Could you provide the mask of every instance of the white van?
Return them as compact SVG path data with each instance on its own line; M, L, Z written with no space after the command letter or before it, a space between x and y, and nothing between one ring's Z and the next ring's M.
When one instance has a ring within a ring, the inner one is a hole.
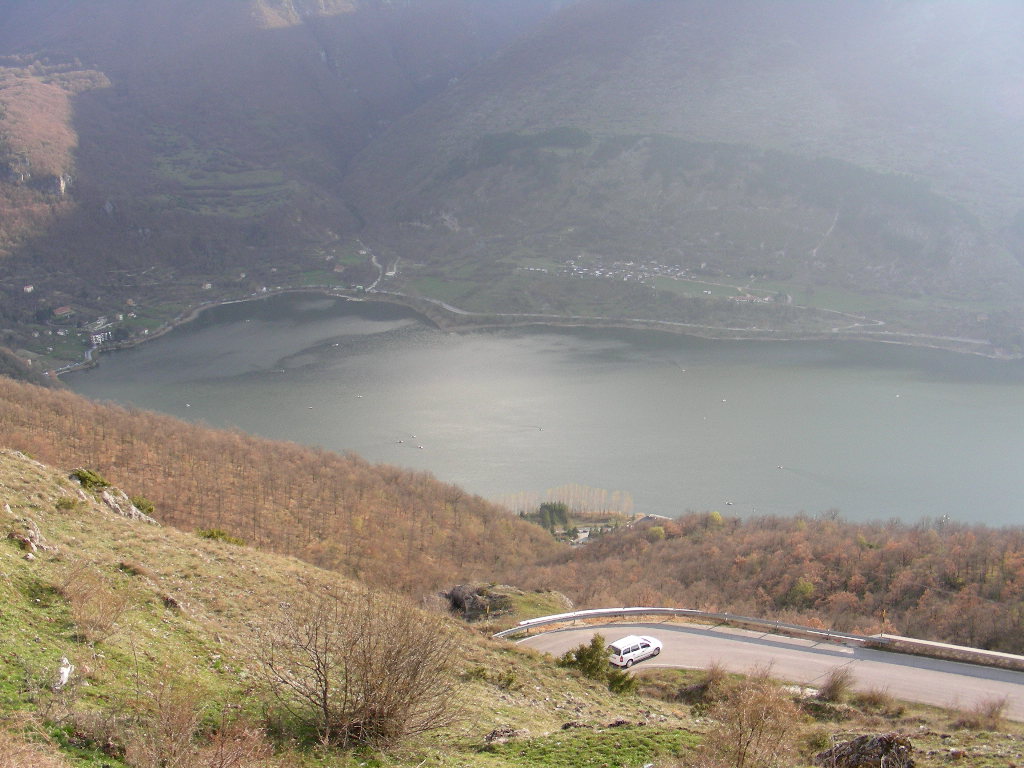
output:
M613 642L607 648L610 663L616 666L630 668L634 663L647 658L657 656L661 651L663 643L654 637L646 636L629 635Z

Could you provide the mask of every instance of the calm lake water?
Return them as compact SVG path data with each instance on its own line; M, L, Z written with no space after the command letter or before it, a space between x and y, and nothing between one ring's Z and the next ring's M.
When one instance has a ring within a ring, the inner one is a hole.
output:
M719 510L726 514L820 512L834 508L851 520L938 517L993 524L1024 525L1024 365L881 344L706 341L650 332L545 329L444 334L401 307L294 294L216 308L161 338L131 350L104 355L98 368L65 376L66 383L80 393L270 437L357 453L370 460L425 470L491 499L573 483L631 494L637 511L675 516L687 510Z

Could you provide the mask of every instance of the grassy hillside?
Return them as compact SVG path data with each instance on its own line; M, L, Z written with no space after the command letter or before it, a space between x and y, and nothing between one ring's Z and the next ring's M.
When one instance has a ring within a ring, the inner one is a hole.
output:
M68 764L96 766L147 765L145 748L159 742L153 730L155 717L168 732L177 727L201 761L188 765L417 765L520 765L515 754L484 752L484 736L501 726L527 730L538 748L569 719L600 725L620 719L651 721L652 727L620 732L619 740L633 744L641 757L695 743L687 731L672 730L689 724L655 702L616 696L536 656L485 638L437 614L423 613L421 623L440 621L441 633L451 635L450 683L458 699L456 724L408 744L397 757L374 757L374 752L336 753L321 761L315 750L276 743L266 724L271 702L261 684L257 628L284 601L297 601L328 587L358 594L360 586L297 560L116 515L104 502L61 473L14 452L0 450L0 530L18 537L33 530L34 558L12 537L0 542L0 728L29 737L42 753L63 754ZM243 746L259 759L217 763L209 751L226 738L239 755ZM55 686L62 657L76 667L69 682L58 690ZM603 737L588 730L584 739L599 743ZM7 766L13 751L0 756L0 764Z

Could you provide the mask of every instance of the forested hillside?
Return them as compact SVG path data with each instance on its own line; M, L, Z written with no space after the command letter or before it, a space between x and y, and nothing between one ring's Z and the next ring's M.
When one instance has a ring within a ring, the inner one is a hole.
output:
M1024 529L977 526L945 520L932 520L910 525L899 522L851 523L836 516L804 517L725 518L714 512L688 515L673 521L647 523L600 538L563 559L561 564L532 571L530 581L556 584L586 605L667 605L781 618L795 622L867 634L884 632L1024 654Z
M0 444L62 467L88 467L130 493L152 502L157 519L187 530L217 528L263 549L293 555L376 586L387 586L418 596L463 580L513 580L522 568L552 554L559 548L546 532L485 501L425 474L367 462L360 458L193 425L159 414L95 403L73 394L39 388L0 377Z
M187 300L206 282L242 293L314 270L330 276L334 257L345 257L360 224L337 191L350 159L398 117L417 106L557 7L558 0L482 3L457 0L393 3L382 0L118 0L88 5L57 0L13 0L0 7L0 252L3 260L1 316L8 322L43 324L54 308L70 304L92 317L123 309L128 298L148 307Z
M430 476L317 450L194 425L161 415L91 402L79 396L0 378L0 444L61 466L89 468L153 505L156 518L186 530L217 529L261 548L292 555L374 585L388 586L417 596L467 580L507 582L528 589L558 589L581 607L658 604L771 617L866 634L882 631L1018 653L1024 650L1024 529L978 527L950 521L849 523L836 516L738 519L711 513L691 514L674 521L637 522L574 548L556 543L547 530Z

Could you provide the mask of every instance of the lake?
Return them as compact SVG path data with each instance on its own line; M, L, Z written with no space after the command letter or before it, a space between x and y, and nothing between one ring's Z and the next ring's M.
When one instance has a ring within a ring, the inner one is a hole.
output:
M65 375L65 383L82 394L270 437L360 454L369 460L425 470L485 497L506 500L519 493L532 503L549 488L573 484L630 496L635 512L675 516L689 510L718 510L727 515L817 513L835 509L850 520L941 518L998 525L1024 524L1024 364L881 344L854 343L712 341L645 331L546 328L445 333L403 307L302 294L290 294L215 308L158 339L132 349L103 355L99 368Z

